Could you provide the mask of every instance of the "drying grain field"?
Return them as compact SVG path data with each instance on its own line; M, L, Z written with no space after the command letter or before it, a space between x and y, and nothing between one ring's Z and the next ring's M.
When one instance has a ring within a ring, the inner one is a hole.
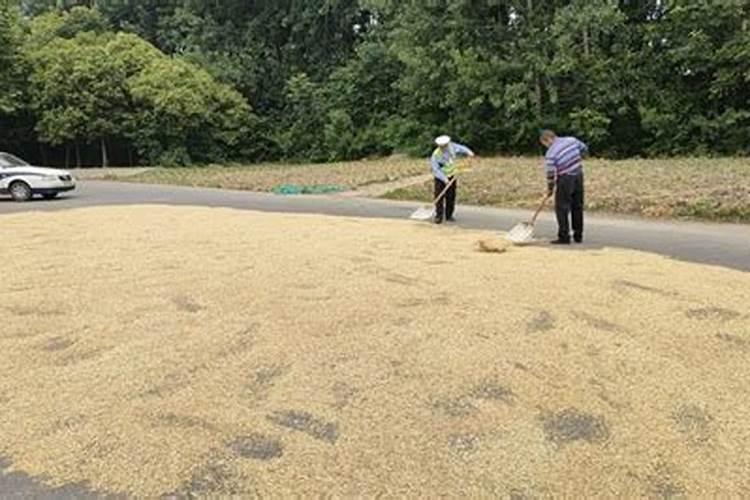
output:
M5 271L0 290L3 327L0 331L0 460L51 485L82 483L97 491L152 497L166 494L291 496L532 497L542 496L743 497L750 496L750 314L750 274L674 261L648 254L610 250L515 248L494 254L477 252L477 242L495 235L404 222L263 214L222 209L145 207L87 209L2 216L0 255Z

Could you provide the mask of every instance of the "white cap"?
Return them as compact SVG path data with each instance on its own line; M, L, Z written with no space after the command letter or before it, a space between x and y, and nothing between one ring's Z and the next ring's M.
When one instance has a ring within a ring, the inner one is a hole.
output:
M436 145L443 147L449 145L451 141L450 137L446 135L442 135L435 140Z

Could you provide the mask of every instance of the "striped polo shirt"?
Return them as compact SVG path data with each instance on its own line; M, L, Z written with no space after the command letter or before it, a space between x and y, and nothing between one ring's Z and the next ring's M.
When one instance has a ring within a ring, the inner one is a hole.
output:
M565 175L579 175L582 171L583 167L582 160L582 155L588 151L588 147L586 144L574 137L558 137L549 148L545 157L545 167L548 178L559 177Z

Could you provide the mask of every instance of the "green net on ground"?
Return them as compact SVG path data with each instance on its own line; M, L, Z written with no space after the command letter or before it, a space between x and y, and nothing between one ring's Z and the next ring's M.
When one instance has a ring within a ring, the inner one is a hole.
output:
M271 189L274 194L289 195L318 194L324 194L344 191L348 188L344 186L336 185L302 185L284 184Z

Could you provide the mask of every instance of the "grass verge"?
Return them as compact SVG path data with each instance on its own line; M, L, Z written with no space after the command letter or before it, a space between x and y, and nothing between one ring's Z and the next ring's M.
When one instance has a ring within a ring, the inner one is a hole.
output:
M691 159L609 161L592 159L586 162L586 206L587 210L659 218L687 218L711 221L750 223L750 162L746 159ZM545 183L540 160L532 158L489 158L480 160L474 170L465 174L460 180L459 203L511 208L532 208L538 203L545 190ZM432 194L431 184L427 183L395 190L385 195L387 199L428 201Z
M319 185L340 186L348 191L369 185L389 182L425 173L426 168L424 160L396 158L378 160L335 163L329 164L264 164L253 166L217 166L182 168L157 168L144 173L126 178L114 178L110 180L205 187L269 192L282 185L314 186Z

